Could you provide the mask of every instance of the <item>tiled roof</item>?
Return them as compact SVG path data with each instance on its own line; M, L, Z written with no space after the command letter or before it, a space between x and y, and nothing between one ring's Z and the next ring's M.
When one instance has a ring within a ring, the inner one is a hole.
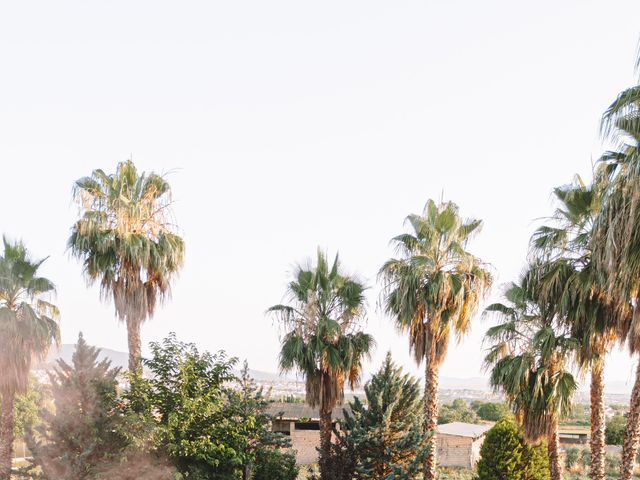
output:
M302 403L291 403L275 402L269 404L267 408L267 413L277 418L290 419L297 420L295 419L306 418L314 420L319 420L319 408L312 408L306 404ZM343 409L348 408L348 404L336 407L333 411L332 416L333 420L343 420Z
M474 438L478 438L485 434L491 427L490 425L482 425L459 422L454 422L446 424L437 425L437 433L440 434Z

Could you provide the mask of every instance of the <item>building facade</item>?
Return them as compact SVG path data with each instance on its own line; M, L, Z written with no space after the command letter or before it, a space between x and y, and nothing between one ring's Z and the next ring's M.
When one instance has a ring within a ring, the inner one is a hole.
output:
M439 466L446 467L458 467L472 469L480 458L480 449L484 440L486 433L491 427L490 425L483 425L471 424L460 422L455 422L447 424L438 425L436 437L437 453L437 461Z

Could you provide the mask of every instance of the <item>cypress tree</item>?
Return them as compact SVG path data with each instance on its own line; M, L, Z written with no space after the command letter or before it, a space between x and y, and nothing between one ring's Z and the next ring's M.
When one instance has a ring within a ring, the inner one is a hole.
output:
M366 405L357 398L350 403L351 411L345 409L345 417L340 427L344 431L340 433L341 442L346 445L346 450L355 452L356 462L355 479L415 478L421 468L421 462L416 462L416 458L423 458L428 449L429 436L423 433L422 398L418 381L409 375L403 374L402 369L396 366L388 353L382 366L365 386Z
M90 477L94 469L121 448L123 441L118 436L116 425L117 416L114 412L117 399L117 382L118 368L111 368L110 362L106 360L98 362L99 349L89 346L80 333L71 364L59 359L53 370L49 375L54 411L44 410L40 413L42 421L36 430L37 435L32 431L27 432L27 440L33 455L33 463L41 469L44 478L53 479L82 480Z
M525 444L523 436L512 417L505 417L497 422L487 433L480 452L481 457L477 465L478 480L550 480L549 463L545 443L533 446Z
M176 471L163 459L151 454L133 439L144 426L132 423L124 414L122 400L118 398L117 379L120 369L111 367L111 362L107 360L98 361L100 350L87 344L81 333L70 364L60 359L49 375L53 410L43 409L40 413L41 421L36 428L27 428L26 439L33 456L32 465L26 469L32 476L46 480L101 480L115 478L119 480L174 480Z

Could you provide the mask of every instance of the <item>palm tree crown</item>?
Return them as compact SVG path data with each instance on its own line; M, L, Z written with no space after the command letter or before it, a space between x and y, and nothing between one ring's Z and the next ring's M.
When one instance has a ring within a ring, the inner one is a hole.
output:
M288 294L292 303L287 305L279 304L271 307L268 311L277 315L286 329L280 354L280 368L284 371L298 370L306 379L306 400L312 406L334 406L342 402L345 380L353 388L359 380L362 369L362 362L369 354L374 344L373 338L359 330L360 320L364 318L365 286L355 278L342 274L337 254L330 267L323 252L318 250L316 268L298 267L294 279L288 285Z
M505 292L506 303L495 303L485 308L485 314L497 314L502 322L486 331L486 340L491 345L485 360L486 366L491 369L490 381L492 386L503 391L522 422L526 438L534 443L550 434L560 417L569 413L571 397L577 386L573 377L566 369L567 360L577 347L577 341L558 323L556 318L545 305L539 302L535 294L538 272L533 268L523 276L519 284L512 283Z
M68 244L73 254L84 262L84 271L90 283L99 280L103 297L112 296L118 318L128 324L130 340L130 369L136 369L139 364L139 338L130 339L132 335L139 337L140 325L153 314L158 300L162 300L168 295L171 279L183 265L184 245L183 239L173 232L170 209L171 201L169 183L162 177L153 173L139 173L133 163L129 160L119 164L115 174L108 175L100 169L94 170L91 176L79 179L75 185L74 196L80 206L80 219L74 224Z
M57 307L45 300L43 296L56 292L52 281L38 275L38 271L45 259L35 261L31 259L25 246L20 242L12 242L3 237L4 253L0 258L0 353L0 391L7 389L21 391L26 388L32 360L43 360L52 342L59 342L59 327L57 321L59 313Z
M459 338L467 332L480 300L491 285L492 277L480 260L465 250L466 244L481 225L481 221L475 219L463 221L458 214L458 207L449 201L438 206L430 199L422 215L408 215L407 220L414 232L398 235L392 241L403 257L387 261L379 271L384 283L384 306L386 313L393 318L400 329L409 333L410 345L417 362L421 363L431 348L435 351L435 356L438 366L445 357L451 331Z
M31 259L25 246L20 242L10 242L3 236L4 251L0 259L0 478L9 478L12 464L14 431L14 405L16 394L24 391L27 387L32 361L43 361L52 342L59 343L58 310L54 305L45 300L45 295L54 292L55 288L51 281L38 275L38 271L44 260L35 261Z
M486 308L485 313L497 314L502 322L486 331L486 339L491 345L485 360L486 367L491 369L490 383L497 390L503 391L522 425L526 441L534 443L547 439L551 480L562 480L558 428L559 420L569 412L573 394L578 386L567 368L568 361L578 345L554 310L554 304L538 294L540 290L540 277L544 275L547 267L544 263L536 263L525 273L518 284L511 284L505 294L506 303L495 303Z

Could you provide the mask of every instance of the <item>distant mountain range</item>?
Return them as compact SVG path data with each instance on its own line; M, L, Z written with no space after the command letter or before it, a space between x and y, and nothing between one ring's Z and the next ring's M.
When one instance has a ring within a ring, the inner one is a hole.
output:
M62 344L59 349L54 347L50 350L44 365L38 366L41 368L51 368L59 358L68 363L72 363L72 357L75 350L75 344ZM126 370L128 366L128 353L119 351L112 350L107 348L101 348L98 358L99 361L106 359L110 360L113 367L119 367ZM295 376L282 376L276 373L266 372L250 369L249 372L252 378L258 381L267 382L272 382L281 380L296 381Z
M480 377L461 378L449 377L440 377L439 382L440 389L447 390L471 390L487 392L490 391L488 379ZM49 353L46 363L46 367L51 367L60 358L70 363L75 348L75 344L62 344L59 349L53 348ZM295 381L302 381L301 377L296 379L295 375L281 375L277 373L254 370L250 370L250 375L256 380L260 382ZM128 364L128 353L104 348L100 351L99 360L106 358L112 362L112 366L126 369ZM627 382L621 381L610 381L606 382L605 391L611 394L619 394L626 395L630 393L633 385ZM588 383L584 383L580 385L580 391L587 391L589 387ZM364 380L369 379L370 375L366 375Z
M56 360L61 359L68 363L71 363L73 353L75 350L75 344L62 344L59 349L55 348L55 347L50 350L45 365L49 367L55 364ZM111 361L113 367L119 367L126 369L128 365L128 353L117 351L105 348L102 348L98 357L99 362L105 358Z

